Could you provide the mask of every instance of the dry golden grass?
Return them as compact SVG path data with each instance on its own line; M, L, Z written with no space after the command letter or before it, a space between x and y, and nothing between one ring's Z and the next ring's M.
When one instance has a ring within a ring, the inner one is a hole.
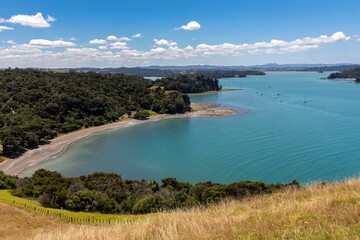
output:
M201 209L182 210L150 216L138 221L121 223L111 226L99 226L77 225L66 226L48 231L39 232L33 239L147 239L272 239L360 239L360 179L347 181L339 184L330 184L314 186L299 190L290 190L272 195L258 197L241 201L229 201L210 207Z
M60 227L69 226L69 225L61 221L57 218L35 213L29 213L23 210L6 204L0 203L0 239L5 240L17 240L22 239L31 238L40 231L47 230L55 230Z

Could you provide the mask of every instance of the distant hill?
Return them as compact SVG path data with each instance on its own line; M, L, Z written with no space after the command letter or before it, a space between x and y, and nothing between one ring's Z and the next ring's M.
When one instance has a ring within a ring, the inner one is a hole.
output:
M287 64L267 63L269 64L244 66L243 65L237 66L200 65L172 66L161 66L155 65L143 67L130 67L108 68L93 68L89 67L79 68L69 68L51 69L49 70L60 72L86 72L109 73L119 73L128 74L146 77L152 76L153 77L175 77L179 75L192 73L200 75L200 74L207 75L221 72L220 77L223 75L232 77L236 75L240 76L249 75L256 75L263 74L262 71L342 71L354 68L360 66L348 63L328 64Z
M359 65L340 65L338 66L331 66L313 67L306 68L296 71L324 71L342 71L351 70L355 68L359 67Z
M286 71L301 70L313 68L323 68L330 67L334 68L346 66L354 66L354 64L343 63L333 64L287 64L267 63L269 64L244 66L245 65L235 66L227 66L205 65L198 65L176 66L155 66L157 65L146 67L141 67L144 69L150 69L167 70L180 71L203 70L249 70L272 71Z
M108 73L119 73L139 76L146 77L177 77L181 75L190 75L188 74L197 75L203 75L209 78L214 78L239 77L245 77L248 75L265 75L265 73L261 71L255 70L243 70L232 68L234 69L225 69L218 67L213 67L209 66L208 68L204 67L197 67L192 67L187 68L179 67L169 67L169 69L164 68L142 67L129 68L125 67L115 68L85 68L63 69L53 69L54 71L59 72L85 72Z

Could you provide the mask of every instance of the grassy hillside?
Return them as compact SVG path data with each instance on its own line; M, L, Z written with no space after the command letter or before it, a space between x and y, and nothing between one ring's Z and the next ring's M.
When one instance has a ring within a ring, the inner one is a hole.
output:
M10 190L0 190L0 202L23 209L28 212L34 212L39 213L44 215L53 216L59 218L64 222L79 223L91 224L96 225L110 224L114 224L121 221L131 221L143 218L144 215L118 215L106 214L87 212L75 212L62 209L47 208L40 205L37 201L16 197L10 194Z
M8 237L13 238L14 226L16 219L22 218L33 223L37 221L39 225L35 229L24 224L18 224L16 234L23 234L20 236L27 236L31 239L359 239L360 233L360 179L356 179L337 184L322 184L298 190L290 190L270 195L266 195L240 201L230 201L204 208L196 208L188 210L182 210L154 215L147 215L136 221L126 221L111 225L96 226L92 225L66 224L53 217L46 217L42 214L36 215L27 213L9 206L0 205L0 215L3 225L0 229L0 238ZM4 213L11 210L12 214L4 215Z

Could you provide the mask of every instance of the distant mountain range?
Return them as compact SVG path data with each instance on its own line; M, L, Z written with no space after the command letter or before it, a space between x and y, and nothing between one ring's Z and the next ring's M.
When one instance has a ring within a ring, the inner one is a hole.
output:
M346 63L332 64L285 64L269 63L262 65L254 65L246 66L242 65L238 66L228 66L206 65L198 65L176 66L160 66L154 65L146 67L138 67L144 69L151 69L179 71L186 70L186 71L193 70L298 70L310 68L314 68L335 67L351 67L359 65Z
M164 76L162 77L171 76L187 73L203 73L209 71L341 71L350 70L354 68L359 67L360 65L346 63L330 64L285 64L267 63L269 64L260 65L242 66L244 65L236 66L229 66L207 65L198 65L176 66L159 66L155 65L142 67L130 67L108 68L94 68L90 67L76 68L68 68L48 69L51 70L61 72L67 72L71 71L76 72L87 72L110 73L122 73L134 75L145 76Z

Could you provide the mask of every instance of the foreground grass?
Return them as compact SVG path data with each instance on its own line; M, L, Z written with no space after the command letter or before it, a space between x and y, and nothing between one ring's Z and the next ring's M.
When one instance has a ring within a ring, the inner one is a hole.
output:
M25 239L33 236L40 232L45 231L50 229L53 230L60 229L64 227L70 227L70 225L62 221L58 218L54 217L50 217L45 215L32 212L32 213L23 210L9 205L8 204L0 203L0 239L12 240L16 240Z
M36 234L31 235L31 239L141 239L277 239L360 239L360 179L356 179L337 184L318 185L299 190L289 190L271 195L257 197L240 201L229 201L206 208L198 208L187 210L182 210L154 215L147 215L138 221L123 221L113 225L96 226L92 225L67 224L54 228L50 226L46 229L38 230ZM25 225L23 231L27 231Z
M79 223L88 224L98 225L109 224L113 224L117 223L121 221L130 221L140 219L144 217L140 215L120 215L104 214L96 213L78 212L74 212L60 209L46 208L42 206L36 201L12 196L8 190L0 190L0 202L8 204L17 207L21 208L29 212L35 212L50 216L58 217L65 222Z

